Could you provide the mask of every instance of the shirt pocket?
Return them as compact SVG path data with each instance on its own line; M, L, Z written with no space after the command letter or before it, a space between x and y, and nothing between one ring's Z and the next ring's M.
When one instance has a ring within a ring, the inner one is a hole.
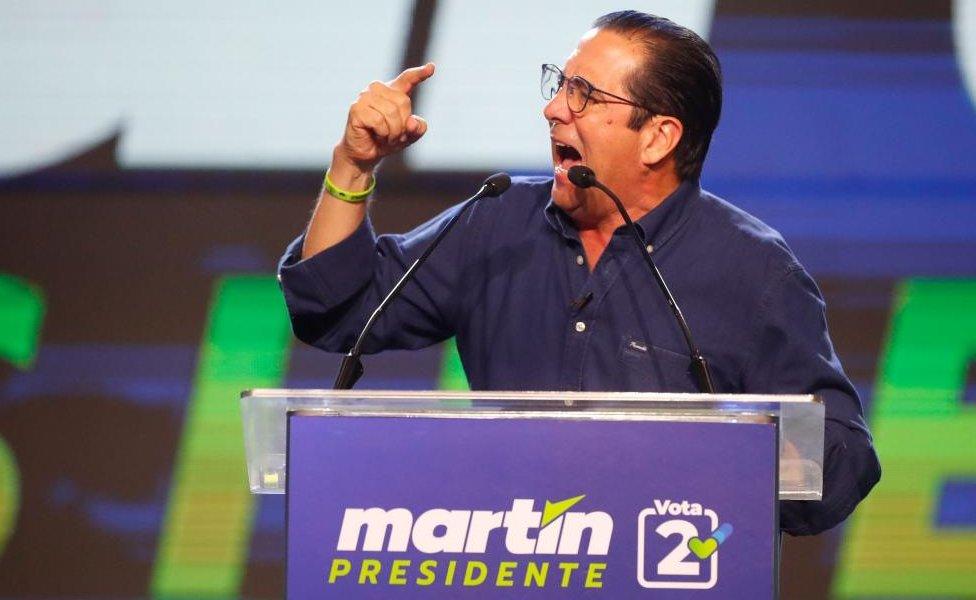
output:
M626 375L632 389L636 391L670 392L679 393L698 393L699 389L691 370L691 360L689 356L649 344L635 336L623 336L620 349L620 358L627 371Z

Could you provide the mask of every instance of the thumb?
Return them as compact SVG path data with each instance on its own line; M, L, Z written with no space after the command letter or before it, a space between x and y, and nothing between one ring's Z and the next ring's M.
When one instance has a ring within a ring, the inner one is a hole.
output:
M411 141L415 141L424 135L428 128L428 124L426 120L419 116L415 115L411 115L407 120L406 127L407 135Z

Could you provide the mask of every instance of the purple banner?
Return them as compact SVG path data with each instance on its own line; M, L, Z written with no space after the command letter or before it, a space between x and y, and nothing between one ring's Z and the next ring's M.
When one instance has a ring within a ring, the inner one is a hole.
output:
M743 598L775 598L777 533L776 514L776 430L773 424L506 418L501 419L293 415L289 420L287 597L291 600L318 598L483 598L570 597Z

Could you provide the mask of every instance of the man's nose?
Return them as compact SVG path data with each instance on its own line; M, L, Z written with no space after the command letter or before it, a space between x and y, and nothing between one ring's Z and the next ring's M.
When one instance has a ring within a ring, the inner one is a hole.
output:
M543 113L544 117L550 124L556 122L566 123L572 118L572 114L569 110L564 94L564 89L560 89L547 103L544 108Z

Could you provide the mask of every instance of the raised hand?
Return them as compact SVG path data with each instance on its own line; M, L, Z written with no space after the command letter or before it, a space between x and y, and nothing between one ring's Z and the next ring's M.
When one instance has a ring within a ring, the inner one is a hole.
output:
M422 66L406 69L390 82L384 83L375 80L361 93L350 108L343 137L335 149L334 163L340 161L352 165L362 173L371 171L382 158L402 150L422 137L427 132L427 121L412 113L411 93L419 84L432 76L435 68L432 62Z

